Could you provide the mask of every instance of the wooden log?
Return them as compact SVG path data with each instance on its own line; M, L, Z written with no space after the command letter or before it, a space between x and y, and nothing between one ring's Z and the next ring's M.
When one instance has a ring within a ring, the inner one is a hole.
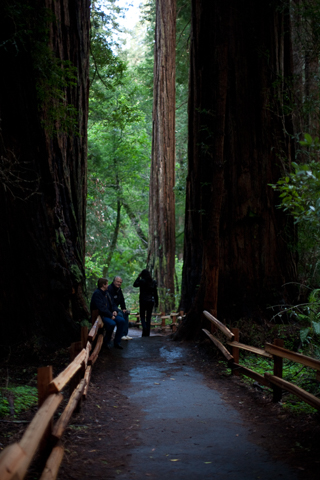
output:
M81 346L82 348L86 348L87 343L88 339L88 327L86 326L82 326L81 329Z
M60 439L64 431L68 424L72 414L81 398L87 381L83 378L77 387L73 392L69 400L67 405L56 424L54 425L52 433L52 437L56 440Z
M10 480L16 472L18 470L19 466L22 461L26 457L26 453L18 443L13 444L8 446L1 452L0 457L0 480Z
M40 480L55 480L57 477L60 466L64 453L64 449L62 446L58 445L53 448L51 453L47 461L44 469L40 478Z
M96 321L99 315L99 311L97 308L95 311L94 309L91 313L91 322L93 326Z
M53 393L60 392L64 387L82 366L83 363L86 356L86 351L87 350L83 349L66 369L62 372L54 379L50 383L48 387L49 393Z
M280 388L290 392L298 397L316 409L320 411L320 399L311 394L307 392L301 388L281 378L272 375L268 373L263 374L269 382L276 385Z
M89 366L90 365L93 365L98 357L98 355L101 349L103 342L103 338L104 338L102 334L100 334L97 340L96 345L88 361Z
M37 375L38 402L38 407L40 407L48 396L48 384L53 380L52 366L48 366L46 367L42 367L38 368ZM51 433L53 425L53 418L51 418L47 428L41 440L39 447L40 447L40 451L44 452L47 446L48 439Z
M240 365L236 363L232 363L231 365L230 363L230 368L234 371L236 371L243 375L247 376L258 382L260 384L268 387L272 387L269 381L263 376L246 367Z
M103 326L103 322L100 315L99 315L97 319L91 329L88 335L88 341L93 342L99 330L99 328L102 328Z
M234 334L223 324L208 312L207 311L203 311L204 316L208 319L227 336L228 339L232 341L234 338Z
M92 370L92 366L90 365L88 365L86 369L84 379L86 380L86 384L83 393L83 398L86 398L87 392L88 392L89 384L91 376Z
M236 347L236 348L245 350L271 359L272 357L272 355L270 353L266 352L266 350L255 347L240 343L237 341L235 340L232 342L227 341L226 343L232 347Z
M240 353L239 348L236 344L240 343L239 342L239 329L237 328L232 328L231 330L234 335L234 341L232 342L227 342L227 344L231 345L231 353L234 358L234 362L237 364L239 364ZM236 369L232 369L232 375L239 376L240 374L238 370Z
M70 364L82 350L82 345L81 341L79 341L71 344L69 351L70 359Z
M84 361L85 368L87 367L90 354L90 352L92 348L92 344L88 341L86 347L86 355Z
M274 366L273 370L274 372L274 376L276 376L280 378L282 378L283 370L283 358L276 355L274 355L273 358L274 362ZM278 402L281 400L282 396L282 390L278 385L274 384L273 385L273 402ZM283 347L284 341L281 339L275 339L274 341L274 345L276 346Z
M202 330L211 340L223 354L229 362L234 360L233 356L230 353L219 340L215 337L208 331L206 329L202 329Z
M50 394L42 405L27 428L19 443L20 447L25 451L26 455L21 461L17 470L12 480L21 480L23 479L30 464L36 452L42 437L53 415L63 398L62 394Z
M38 406L40 407L48 395L48 386L51 381L52 381L53 377L52 370L52 366L49 366L45 367L39 367L37 371L37 379L38 401Z
M286 349L272 344L266 343L265 350L271 354L280 357L302 364L318 371L320 371L320 361L312 358Z

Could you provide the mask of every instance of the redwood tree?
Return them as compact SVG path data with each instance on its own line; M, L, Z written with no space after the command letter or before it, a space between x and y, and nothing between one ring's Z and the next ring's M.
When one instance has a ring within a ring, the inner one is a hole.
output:
M207 309L221 320L245 317L254 318L265 315L265 306L277 304L287 292L282 290L282 285L295 278L295 268L288 244L292 239L293 230L290 219L276 206L279 202L269 184L277 181L281 174L281 159L292 160L293 148L288 132L292 133L291 117L284 115L283 88L285 80L292 72L289 14L284 2L261 0L258 8L254 0L192 0L191 65L189 107L189 166L187 186L184 261L181 308L189 313L182 332L192 337L201 326L202 310Z
M88 317L84 293L84 252L86 189L87 120L88 108L89 0L70 2L63 0L25 0L13 2L3 1L0 8L0 55L2 70L0 81L1 153L0 180L0 272L0 311L2 339L14 343L36 336L45 339L47 343L68 342L75 336L80 320Z
M157 280L160 293L161 308L167 310L171 309L173 305L175 257L175 197L174 193L175 177L175 52L176 0L156 0L156 9L155 47L154 56L154 83L153 126L152 157L150 179L149 204L149 233L148 266Z

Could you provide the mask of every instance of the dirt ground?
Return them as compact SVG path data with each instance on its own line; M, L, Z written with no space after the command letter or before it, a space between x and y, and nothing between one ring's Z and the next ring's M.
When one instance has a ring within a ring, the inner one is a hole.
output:
M236 412L246 426L248 441L267 452L275 462L285 462L293 473L285 478L305 480L318 480L320 467L320 414L308 415L304 414L296 415L286 413L281 406L272 402L272 395L259 387L251 387L239 377L231 376L219 362L220 358L208 339L200 343L176 342L167 336L160 339L166 352L170 353L169 357L159 355L149 344L147 350L142 349L150 339L135 338L126 344L124 350L106 349L102 350L94 367L87 400L82 403L80 412L74 415L62 441L65 448L65 455L58 476L60 480L95 478L99 479L114 478L125 479L162 478L166 471L158 477L156 472L161 472L159 460L154 459L153 465L147 462L144 453L140 460L135 457L143 452L144 442L155 442L150 422L146 428L141 428L151 410L145 401L136 401L136 394L141 399L143 380L149 389L161 387L178 377L182 368L191 369L201 375L201 380L209 389L217 391L223 403ZM35 408L15 419L7 418L0 421L0 449L20 438L28 422L34 415ZM28 365L19 366L19 356L10 363L0 365L2 377L9 374L13 382L15 375L24 381L29 377L29 383L33 385L37 366L31 359ZM186 466L182 476L178 470L168 470L168 474L176 478L213 478L210 473L189 474ZM68 361L67 353L62 351L55 356L54 374L58 374ZM27 480L39 478L42 467L40 460L36 458L27 476ZM149 359L153 368L161 373L163 385L149 376L145 369ZM168 394L162 398L166 405L166 414L172 410L174 418L179 410L173 410L173 397ZM254 477L237 475L238 479L261 478L274 478L265 473ZM159 410L153 409L155 429L161 419ZM175 432L175 444L183 432L184 427L180 426ZM132 371L141 372L139 377L146 375L136 383ZM63 409L67 401L68 393L66 388L64 401L57 414ZM235 474L231 474L214 478L233 478ZM138 336L140 332L131 330L131 334Z

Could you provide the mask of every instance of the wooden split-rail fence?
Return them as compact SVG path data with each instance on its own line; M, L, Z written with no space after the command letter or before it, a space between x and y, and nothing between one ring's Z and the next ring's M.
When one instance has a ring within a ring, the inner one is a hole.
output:
M201 329L205 333L225 357L234 375L243 375L253 379L260 384L273 389L273 402L279 402L282 397L282 390L285 390L293 394L319 411L320 411L320 399L305 390L282 378L283 370L283 359L287 359L311 368L316 371L316 380L320 383L320 361L316 359L283 348L284 343L282 339L275 339L273 344L267 343L264 349L243 344L239 342L239 330L236 328L228 329L223 323L218 320L208 312L204 310L203 314L211 323L214 327L213 330L218 329L226 336L226 343L230 348L231 352L227 349L219 339L206 329ZM246 367L239 365L239 356L240 348L250 352L273 360L273 375L267 372L261 375Z
M70 348L70 356L71 362L56 378L52 378L52 366L38 368L38 401L39 407L37 412L19 441L10 445L3 450L0 456L0 480L22 480L25 476L29 467L37 452L40 451L47 459L40 480L55 480L64 454L64 449L60 441L74 411L79 411L82 399L86 399L93 365L97 359L103 343L103 334L98 331L103 325L102 318L98 316L89 332L87 327L81 327L81 341L73 343ZM61 392L68 384L71 395L67 404L56 423L53 421L55 412L63 399Z
M81 341L73 343L70 348L70 355L71 363L56 378L52 378L52 366L38 368L38 410L19 442L14 443L5 448L0 455L0 480L22 480L25 476L29 467L37 452L41 451L47 460L40 480L55 480L64 454L64 449L60 442L62 436L68 425L74 411L79 411L82 399L86 399L93 366L97 359L103 343L103 334L98 331L104 326L98 311L93 311L92 316L92 327L89 332L87 327L81 327ZM175 333L181 312L168 315L160 314L154 314L160 321L152 322L152 326L159 326L163 331L169 326ZM63 399L62 390L69 384L70 397L68 403L55 424L53 420L55 412ZM137 327L141 326L139 314L135 312L135 323ZM171 319L171 323L166 323L167 319Z

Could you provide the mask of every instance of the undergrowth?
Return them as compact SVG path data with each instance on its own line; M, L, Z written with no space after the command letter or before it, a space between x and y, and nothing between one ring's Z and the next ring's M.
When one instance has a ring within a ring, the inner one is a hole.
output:
M320 385L316 380L316 372L311 368L303 366L300 364L284 359L283 362L283 379L292 383L295 385L320 398ZM240 364L258 373L263 376L265 372L273 374L273 360L251 354L240 352ZM315 413L315 409L289 392L283 391L281 404L284 409L291 412L302 413ZM244 376L243 379L246 383L253 384L254 380ZM262 387L271 393L273 391L265 387Z
M13 386L6 388L0 388L0 417L8 416L13 414L14 417L18 416L19 414L37 404L38 399L37 392L37 388L29 386Z

